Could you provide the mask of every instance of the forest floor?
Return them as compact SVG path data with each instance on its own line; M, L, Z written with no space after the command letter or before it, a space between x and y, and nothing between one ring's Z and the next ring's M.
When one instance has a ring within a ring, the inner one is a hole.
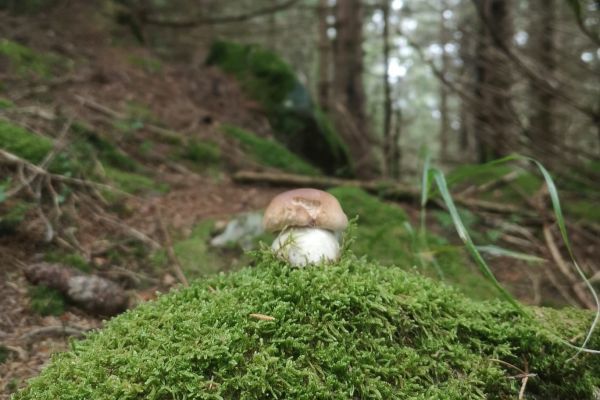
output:
M3 67L0 55L0 70L4 86L0 96L8 98L14 105L4 111L3 118L56 140L60 139L57 128L78 121L135 164L135 175L115 172L111 183L127 192L130 185L143 186L102 205L97 192L88 187L81 188L68 200L60 204L60 226L56 226L56 236L51 243L44 242L47 226L34 208L27 213L15 231L8 235L0 235L0 399L5 399L29 378L38 374L53 353L66 350L70 339L102 326L103 318L70 305L57 315L41 315L32 308L32 288L23 275L23 266L49 259L48 254L79 253L96 274L109 278L127 289L133 303L148 300L179 285L172 268L151 265L156 252L149 243L158 243L161 248L168 246L164 230L176 244L193 236L196 228L205 221L211 221L208 238L215 235L233 216L263 209L274 195L286 189L262 184L237 184L231 174L240 169L274 170L263 165L222 134L220 127L224 124L234 124L251 130L264 139L272 137L269 125L258 104L244 94L236 81L213 67L206 67L200 62L195 65L168 64L158 60L148 50L128 44L115 45L105 29L79 21L77 9L67 13L39 18L0 16L0 36L26 44L40 54L53 53L68 61L69 67L59 75L41 79ZM559 288L544 274L523 268L524 262L500 257L494 264L494 270L500 280L520 299L531 304L564 304ZM220 159L208 164L200 164L178 154L195 142L216 144L220 150ZM597 237L576 233L573 240L586 260L598 259ZM245 257L240 249L224 249L209 257L220 257L220 265L228 265ZM419 210L416 199L412 202L385 204L404 209L411 224L417 227ZM450 233L432 221L430 230L444 236ZM5 168L0 171L15 174L14 169ZM71 34L60 29L69 25ZM201 48L197 59L204 59Z

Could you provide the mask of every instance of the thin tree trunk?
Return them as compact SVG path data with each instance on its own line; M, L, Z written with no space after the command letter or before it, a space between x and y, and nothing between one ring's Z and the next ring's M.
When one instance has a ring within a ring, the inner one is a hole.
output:
M555 0L529 0L530 12L530 52L538 67L544 71L544 75L549 80L553 80L556 68L554 26L556 21ZM530 84L531 104L530 127L529 131L531 140L537 156L543 159L547 159L549 149L556 144L557 137L554 126L555 98L533 80Z
M392 177L392 159L393 145L391 135L392 106L389 70L390 49L389 36L389 24L390 0L383 0L382 8L383 16L383 45L384 67L384 79L383 83L384 89L384 118L383 135L384 175L388 177Z
M330 9L327 0L319 0L317 12L318 14L318 48L319 54L318 75L318 101L320 106L324 111L328 111L330 108L330 61L331 43L328 34L328 23L327 19L330 14Z
M443 82L439 82L440 88L440 150L440 157L442 161L448 160L448 136L450 128L448 110L448 90L446 86ZM444 12L447 8L446 2L442 0L442 8L440 16L440 44L442 47L442 53L441 58L442 62L441 69L441 73L445 76L447 75L449 66L448 55L446 52L445 47L449 40L449 32L445 25Z
M363 8L361 0L345 0L336 2L336 38L334 44L334 62L335 70L333 82L333 86L335 97L335 109L336 125L348 147L354 162L357 175L367 178L371 178L379 175L380 166L373 154L373 149L377 144L369 130L366 114L366 98L363 85L363 52L362 48L363 40L362 28L363 20Z
M479 160L483 162L510 154L516 147L516 134L514 130L514 125L510 93L513 82L510 63L497 44L498 40L503 47L511 47L513 34L512 15L513 0L483 0L475 2L480 18L480 31L477 39L476 54L476 72L475 95L480 99L480 106L476 108L474 126L477 140Z

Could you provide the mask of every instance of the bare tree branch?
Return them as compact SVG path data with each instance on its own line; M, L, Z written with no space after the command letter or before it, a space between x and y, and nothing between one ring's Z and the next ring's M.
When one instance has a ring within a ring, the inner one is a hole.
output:
M288 0L281 3L261 8L242 14L213 17L201 17L193 19L184 20L166 19L150 15L145 15L142 22L153 25L174 28L192 28L201 25L207 25L240 22L275 13L293 6L299 0Z

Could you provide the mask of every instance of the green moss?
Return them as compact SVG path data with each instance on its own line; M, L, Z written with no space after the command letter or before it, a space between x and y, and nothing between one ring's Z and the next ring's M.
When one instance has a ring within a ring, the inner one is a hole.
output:
M395 268L387 268L348 256L335 265L292 269L266 255L257 258L255 267L198 281L189 288L161 297L155 302L145 304L114 319L101 331L80 342L73 342L71 352L56 355L50 365L22 391L15 396L15 400L56 398L65 399L138 399L142 398L235 399L291 398L296 399L463 399L516 398L521 385L514 370L495 360L501 360L536 374L526 385L527 398L554 398L593 399L595 390L600 384L600 358L581 355L567 362L574 352L534 322L513 311L503 302L475 302L440 284ZM560 311L537 309L561 336L569 338L583 333L592 316L589 312L570 310ZM262 320L250 316L255 313L270 316L274 320ZM598 348L600 336L595 335L590 346Z
M96 132L89 126L81 122L77 122L72 125L72 129L78 139L74 145L78 147L81 154L95 154L101 162L110 166L126 171L135 172L141 169L138 163L128 155L124 153L109 141Z
M91 266L84 257L77 253L69 253L59 250L47 251L44 256L44 260L48 262L58 263L70 266L84 272L91 272Z
M218 40L213 45L207 59L208 64L217 65L227 72L235 76L247 94L262 105L278 140L294 153L300 155L329 174L352 174L352 166L348 151L326 115L315 106L306 87L300 83L291 67L274 53L255 45L246 45Z
M180 157L182 158L191 161L196 165L203 167L218 165L221 161L221 153L219 147L215 143L197 140L192 140L181 150Z
M159 183L150 178L140 174L123 171L112 167L105 167L106 178L117 188L129 193L135 194L136 193L151 191L160 192L164 192L168 191L168 185L161 183Z
M358 188L352 187L340 187L329 190L340 202L347 215L351 218L358 216L358 224L356 230L356 238L352 243L351 248L357 255L363 255L384 265L402 265L411 269L417 269L420 273L432 277L441 278L445 281L454 285L467 295L479 299L489 299L496 293L489 283L473 268L468 265L467 258L461 248L450 245L445 238L430 233L424 239L412 228L403 209L398 205L386 203Z
M569 200L564 202L565 216L583 220L590 222L600 223L600 207L598 207L598 201L582 200Z
M3 110L8 109L14 107L14 103L11 100L0 97L0 110Z
M8 61L11 70L23 77L35 77L48 79L68 67L69 63L64 59L56 54L48 53L39 53L27 47L7 39L0 39L0 59L4 58Z
M318 169L312 166L288 150L278 142L259 137L253 133L231 125L224 125L223 131L237 140L248 154L253 157L256 161L266 166L274 167L282 170L294 173L310 175L315 175L319 174Z
M36 135L19 126L13 124L7 121L0 120L0 148L12 153L33 163L39 164L53 148L53 144L50 139Z
M51 139L32 133L21 127L6 121L0 120L0 148L1 148L35 164L40 164L52 149L54 145ZM74 145L63 150L54 157L48 168L50 172L62 174L76 175L90 168L91 164L89 154L82 152L81 148Z
M207 59L207 64L213 64L217 65L227 72L234 75L240 82L242 86L253 98L257 100L268 110L280 105L295 86L297 80L292 69L274 53L255 45L247 45L223 41L217 41L212 46Z
M41 285L31 287L29 291L30 303L30 307L32 311L43 316L52 315L56 316L60 315L64 312L65 302L61 294L56 290Z
M497 181L514 171L518 171L518 168L513 165L493 164L479 164L475 165L462 165L456 168L449 173L447 179L449 184L453 190L462 187L474 185L480 185ZM527 171L520 171L519 176L508 184L502 184L495 190L481 194L481 198L497 201L507 201L515 203L526 203L522 196L531 196L539 190L543 183L543 179Z
M213 274L226 269L232 269L227 264L227 260L211 249L208 244L214 224L214 221L206 220L197 225L193 230L190 236L173 244L173 249L178 260L181 264L185 275L189 278L196 278L202 276ZM163 268L168 266L170 263L165 250L160 250L151 256L152 263L159 268Z

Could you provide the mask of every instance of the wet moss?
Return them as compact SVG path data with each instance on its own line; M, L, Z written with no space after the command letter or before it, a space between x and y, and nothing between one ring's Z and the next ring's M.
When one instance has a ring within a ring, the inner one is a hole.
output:
M129 172L110 167L105 167L105 173L106 179L116 187L119 189L128 193L135 194L143 192L154 192L163 193L169 190L166 184L158 182L149 177L136 173Z
M53 53L41 53L19 43L6 39L0 39L0 59L5 59L9 65L10 71L27 78L34 78L49 79L70 67L69 61Z

